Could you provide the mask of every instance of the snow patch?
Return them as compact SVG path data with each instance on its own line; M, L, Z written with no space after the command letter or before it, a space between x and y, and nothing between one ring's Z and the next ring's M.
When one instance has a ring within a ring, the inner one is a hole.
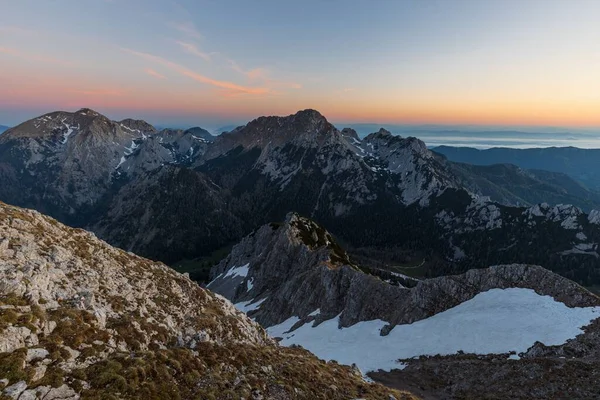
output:
M320 308L319 308L315 310L309 314L307 315L310 316L316 316L320 315L321 311L320 312Z
M125 163L126 159L125 156L122 156L120 160L118 165L114 168L116 169L120 169L119 168L123 163Z
M63 134L63 137L62 144L66 144L69 138L73 132L75 128L76 127L72 127L67 124L63 122L64 126L67 128L67 132Z
M234 304L235 307L240 311L246 313L253 311L259 308L260 306L267 298L265 298L255 302L257 300L255 299L246 302L242 302Z
M223 278L239 276L243 277L247 277L247 276L249 269L249 263L240 267L236 267L232 268L225 274Z
M131 155L139 146L133 139L130 146L131 147L126 147L125 150L125 155Z
M581 241L583 241L587 240L587 236L582 232L578 232L576 235L576 238Z
M293 331L288 332L300 319L294 316L280 324L266 329L271 336L283 338L281 344L288 346L297 343L325 360L334 360L347 365L354 363L364 372L402 368L403 364L397 361L425 355L450 355L462 350L466 353L484 354L523 353L537 341L549 345L560 345L581 333L581 328L600 316L600 307L570 308L548 296L542 296L529 289L510 288L506 289L493 289L479 294L472 299L450 309L423 320L409 324L396 326L387 336L381 336L380 331L388 323L381 320L364 321L347 328L339 328L339 316L314 327L309 323Z
M591 224L595 224L600 225L600 211L598 210L591 210L588 216L588 220Z

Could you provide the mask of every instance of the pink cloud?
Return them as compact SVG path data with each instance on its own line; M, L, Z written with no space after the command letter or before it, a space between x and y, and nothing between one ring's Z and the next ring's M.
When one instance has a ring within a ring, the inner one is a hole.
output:
M166 79L166 76L165 76L154 70L150 68L148 68L144 70L148 75L154 77L158 79Z
M163 65L176 72L184 76L186 76L198 82L210 85L242 94L254 94L261 95L271 93L270 89L263 87L254 87L239 85L232 82L217 80L195 72L181 65L158 56L129 49L123 48L121 49L128 53L157 63Z
M175 42L180 45L185 51L189 53L197 56L202 58L207 61L211 61L211 59L210 55L199 50L194 44L179 41Z
M267 69L263 68L257 68L250 70L245 70L238 65L234 60L229 59L228 61L232 69L237 72L245 76L250 82L257 81L261 81L266 85L270 87L293 89L301 89L303 85L293 82L289 82L270 78L270 73Z

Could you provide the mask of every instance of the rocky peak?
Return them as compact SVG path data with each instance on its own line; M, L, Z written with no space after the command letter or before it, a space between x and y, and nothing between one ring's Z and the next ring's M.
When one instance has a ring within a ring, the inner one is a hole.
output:
M357 132L354 129L350 128L343 128L341 132L343 136L354 140L359 141L360 139Z
M190 134L199 139L202 139L206 141L211 142L215 140L215 135L214 137L211 133L204 129L199 127L193 127L186 130L185 129L185 133Z
M143 120L138 120L129 118L120 121L119 124L121 127L132 132L136 132L142 134L151 134L156 133L156 128L150 124Z
M285 117L261 117L252 121L239 131L245 134L263 141L272 141L281 144L288 142L301 137L316 140L320 137L336 129L326 120L327 119L316 110L307 109Z
M341 138L341 133L316 110L301 110L295 114L284 117L270 116L259 117L246 125L216 137L213 144L207 153L205 159L210 159L218 157L240 146L247 150L258 148L262 149L261 160L264 160L272 149L282 148L288 145L305 148L318 148L324 144Z
M75 112L75 114L79 115L84 116L94 117L103 116L103 115L89 108L82 108Z
M402 138L400 136L396 136L394 135L389 131L383 128L380 128L377 132L371 133L365 137L365 140L384 139L388 139L393 137L400 138Z

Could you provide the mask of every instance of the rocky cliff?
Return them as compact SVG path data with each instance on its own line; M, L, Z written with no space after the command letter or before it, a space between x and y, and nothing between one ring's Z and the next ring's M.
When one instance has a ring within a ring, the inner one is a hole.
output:
M6 399L151 398L212 399L371 398L375 399L410 398L407 394L366 383L348 367L319 361L305 350L280 348L257 324L247 318L222 297L204 289L166 266L111 247L88 232L67 227L36 212L0 204L0 368L0 392Z
M319 323L338 316L342 327L350 326L358 322L379 319L389 323L384 332L390 331L394 326L421 320L449 309L471 299L480 293L496 288L528 288L541 295L547 295L571 307L600 306L600 299L580 286L541 267L530 265L507 265L471 270L461 275L445 276L416 282L392 272L374 271L353 264L344 250L327 231L314 222L295 214L289 214L284 224L268 224L249 235L233 248L229 256L211 271L212 279L208 288L224 295L235 303L261 303L249 314L257 321L267 327L278 324L294 316L305 322L315 321ZM310 315L316 309L320 310L318 316Z

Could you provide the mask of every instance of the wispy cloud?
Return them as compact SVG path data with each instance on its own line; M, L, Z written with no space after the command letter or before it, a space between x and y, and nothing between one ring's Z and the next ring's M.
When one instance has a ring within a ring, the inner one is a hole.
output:
M343 92L352 92L356 90L355 88L345 88L344 87Z
M169 24L172 28L173 28L186 35L195 39L202 39L204 38L202 34L197 30L193 23L189 22L173 22Z
M6 54L12 56L17 57L31 61L47 63L59 65L66 67L72 67L76 64L64 60L46 56L44 55L25 52L12 48L0 47L0 54Z
M184 42L180 41L176 41L176 43L180 46L187 52L194 55L199 57L202 58L207 61L211 61L211 58L209 54L201 51L202 50L199 50L197 46L191 43Z
M155 62L164 66L182 75L201 83L207 84L225 90L220 93L235 94L246 94L263 95L271 92L270 88L262 87L254 87L239 85L232 82L217 80L195 72L181 65L158 56L125 48L122 48L123 51L141 58Z
M254 82L259 81L270 87L280 88L295 89L300 89L303 87L299 83L283 81L283 80L272 79L270 76L270 70L263 68L256 68L249 70L244 69L236 62L234 60L228 59L228 63L233 70L245 76L250 82Z
M147 74L150 76L160 79L166 79L166 76L165 76L158 72L150 68L146 68L148 69L145 69L146 74Z

